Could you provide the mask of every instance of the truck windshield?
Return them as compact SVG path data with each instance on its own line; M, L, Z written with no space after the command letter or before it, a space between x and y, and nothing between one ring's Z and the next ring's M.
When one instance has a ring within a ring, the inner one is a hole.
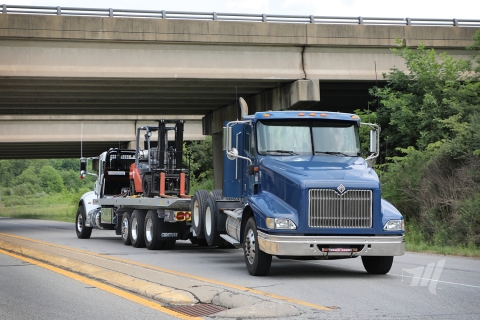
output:
M348 121L299 121L277 120L267 120L258 122L257 127L257 149L259 154L266 155L286 156L291 155L319 155L323 154L339 156L360 156L360 144L357 123Z

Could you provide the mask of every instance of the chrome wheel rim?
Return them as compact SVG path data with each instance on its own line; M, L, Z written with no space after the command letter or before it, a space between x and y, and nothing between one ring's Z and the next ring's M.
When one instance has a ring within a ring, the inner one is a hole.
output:
M211 210L209 206L206 207L205 218L205 231L207 235L210 235L212 230L211 221L212 221L212 217Z
M246 236L245 241L245 251L246 257L249 263L253 264L255 257L255 237L254 233L252 229L249 229Z
M132 240L136 240L138 236L138 223L136 218L133 218L131 224L131 228L132 228L131 232L131 236Z
M145 233L146 239L148 243L151 243L153 239L153 223L151 219L149 218L147 218L146 224L146 228Z
M83 228L83 218L82 214L79 214L77 220L77 230L80 232L82 232Z
M193 221L193 222L196 228L200 227L199 226L199 205L197 200L195 200L194 203Z
M122 238L125 240L127 239L128 235L129 226L128 223L128 219L124 218L122 222L121 230L122 234Z

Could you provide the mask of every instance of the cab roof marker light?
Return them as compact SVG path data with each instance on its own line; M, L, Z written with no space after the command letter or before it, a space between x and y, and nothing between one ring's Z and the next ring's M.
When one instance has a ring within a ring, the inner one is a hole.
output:
M320 116L323 117L327 117L327 114L325 113L321 113Z
M305 114L303 113L298 113L298 116L305 116Z
M310 116L316 116L316 114L314 113L310 113Z
M356 119L360 118L356 115L351 116L352 119Z
M270 117L271 115L267 113L263 114L264 117Z

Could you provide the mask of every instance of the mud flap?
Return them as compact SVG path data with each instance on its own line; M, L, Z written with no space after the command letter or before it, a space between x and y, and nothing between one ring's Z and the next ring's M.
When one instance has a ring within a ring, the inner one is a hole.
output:
M184 239L183 234L184 234L185 224L183 223L175 223L165 222L164 219L158 219L159 224L158 231L157 229L159 240L174 240L178 239L182 240Z

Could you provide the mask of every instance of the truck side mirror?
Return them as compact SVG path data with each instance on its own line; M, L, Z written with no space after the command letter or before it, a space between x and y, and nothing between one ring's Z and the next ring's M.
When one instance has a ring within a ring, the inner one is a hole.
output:
M232 127L230 127L226 126L228 127L223 127L223 150L229 151L232 150Z
M96 172L100 171L99 170L99 159L92 159L92 170Z
M87 170L87 160L85 158L81 158L80 161L80 171L82 172L86 172Z
M370 153L378 153L377 146L377 131L375 130L371 130L370 133Z

